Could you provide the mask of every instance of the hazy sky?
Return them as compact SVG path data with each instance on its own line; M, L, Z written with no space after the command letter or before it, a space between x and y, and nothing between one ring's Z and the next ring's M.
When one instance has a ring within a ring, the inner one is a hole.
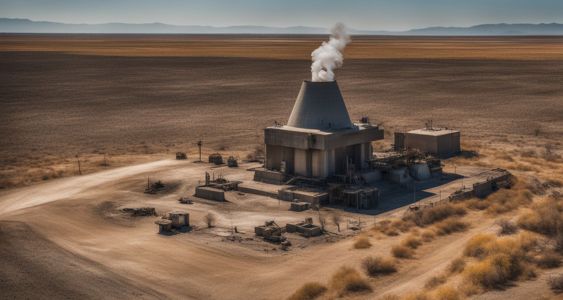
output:
M266 0L84 0L0 0L0 17L23 18L71 23L94 23L117 22L137 23L158 22L182 25L211 25L218 26L241 25L293 26L298 25L328 27L338 21L356 29L374 29L397 30L433 26L465 26L486 23L518 23L563 22L563 0L370 0L283 0L278 1Z

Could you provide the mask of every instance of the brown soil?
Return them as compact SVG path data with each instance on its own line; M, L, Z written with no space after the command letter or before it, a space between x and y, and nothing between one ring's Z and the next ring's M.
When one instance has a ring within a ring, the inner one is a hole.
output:
M340 236L333 224L326 225L333 235L311 239L290 236L294 246L286 253L254 237L253 227L271 218L282 224L318 216L313 210L299 213L288 211L288 203L249 194L228 193L229 203L198 200L190 206L177 203L179 196L190 196L205 170L243 181L252 178L252 173L244 170L259 164L241 164L239 170L194 163L196 139L203 138L205 152L218 151L243 157L261 143L263 126L286 120L302 80L310 78L308 54L323 38L294 37L240 37L236 38L169 36L144 37L124 36L35 36L5 35L0 37L0 137L0 187L0 229L0 290L10 298L171 298L194 299L285 299L306 282L328 283L336 270L345 265L360 270L365 256L389 257L392 246L399 244L407 234L391 237L364 229L362 233L373 245L370 249L353 249L357 234L344 227ZM366 115L385 125L388 145L393 131L422 126L431 117L435 124L462 129L464 149L479 151L479 158L458 158L446 162L445 171L474 172L481 167L507 167L521 178L562 179L563 160L545 155L546 143L556 156L561 154L563 131L563 64L560 38L356 38L343 68L336 75L353 119ZM468 231L439 236L417 248L413 258L401 260L396 274L368 281L375 291L355 297L361 299L423 290L427 280L445 271L451 261L462 254L466 241L479 232L497 232L496 215L471 210L461 221L469 223ZM194 232L169 236L156 235L155 217L129 218L117 212L123 207L155 207L159 214L176 209L189 210ZM516 287L478 295L484 299L554 297L545 280L553 271L538 270L538 280L518 282ZM344 220L362 220L366 226L388 217L401 218L404 208L374 216L340 211ZM148 177L174 184L174 188L155 195L142 194ZM202 218L210 212L217 216L217 227L207 229ZM81 158L84 176L57 178L76 174L76 153ZM431 192L449 192L464 183L459 180ZM188 151L189 161L172 161L175 151ZM239 229L241 240L227 240L232 225ZM47 181L26 187L7 188L39 181ZM109 166L101 166L106 152ZM323 209L321 213L329 215L333 209ZM515 218L517 209L506 214ZM448 284L460 279L457 274Z
M223 37L155 36L42 36L0 35L0 106L0 136L4 137L0 149L0 188L77 174L76 154L80 155L83 173L103 169L104 153L110 168L170 155L177 151L188 151L192 160L196 152L195 141L203 139L205 152L218 151L243 158L262 142L262 129L275 121L284 122L287 118L302 80L310 78L308 54L293 55L288 60L270 59L280 53L292 52L296 46L305 43L309 52L318 43L317 38L291 37L243 37L227 39ZM346 53L345 67L337 72L337 77L351 115L355 120L367 114L374 121L383 123L390 139L392 131L421 127L426 120L433 119L435 124L462 129L465 138L500 140L507 137L532 136L541 143L556 142L563 137L563 85L563 60L538 50L559 54L563 53L562 38L356 38ZM452 56L431 57L424 54L412 55L401 51L430 47L449 49ZM489 51L505 51L507 46L515 51L535 55L534 59L506 54L499 56ZM164 51L178 47L191 53L178 52L173 57L151 52L152 46ZM199 48L219 50L203 57L194 57L193 43ZM118 56L98 55L109 49L130 49ZM369 49L370 59L355 54L355 47ZM395 49L392 57L378 56L382 49ZM480 55L468 59L459 53L475 50ZM239 55L238 49L244 49L247 55ZM281 47L274 51L264 46ZM247 47L259 49L250 52Z

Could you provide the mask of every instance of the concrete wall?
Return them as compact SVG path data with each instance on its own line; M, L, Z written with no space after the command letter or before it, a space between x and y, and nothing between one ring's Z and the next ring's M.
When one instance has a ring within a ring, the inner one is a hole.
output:
M450 157L455 155L461 151L460 144L460 132L455 132L447 135L439 136L437 140L438 144L437 146L438 150L437 155L440 157Z
M294 160L295 164L294 169L294 173L297 175L303 176L307 176L307 151L302 149L294 149Z

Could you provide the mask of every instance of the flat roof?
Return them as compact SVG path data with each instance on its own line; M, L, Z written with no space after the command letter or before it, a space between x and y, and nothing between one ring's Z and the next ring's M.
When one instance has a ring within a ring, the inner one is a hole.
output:
M409 134L427 135L432 136L437 136L446 135L454 133L459 133L459 130L455 130L449 129L439 128L429 129L423 128L425 129L420 129L408 131Z
M354 123L354 127L350 128L334 130L333 131L314 129L295 127L286 125L278 126L271 126L266 128L275 129L295 132L312 133L320 135L328 135L338 133L351 132L365 130L369 128L381 128L377 125L373 125L361 123Z

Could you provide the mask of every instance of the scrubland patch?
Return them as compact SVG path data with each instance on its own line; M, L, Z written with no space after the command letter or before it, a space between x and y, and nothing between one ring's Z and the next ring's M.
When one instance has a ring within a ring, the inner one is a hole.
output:
M323 285L319 283L315 282L311 282L305 284L287 299L290 300L311 300L315 299L319 297L327 291L327 288Z

